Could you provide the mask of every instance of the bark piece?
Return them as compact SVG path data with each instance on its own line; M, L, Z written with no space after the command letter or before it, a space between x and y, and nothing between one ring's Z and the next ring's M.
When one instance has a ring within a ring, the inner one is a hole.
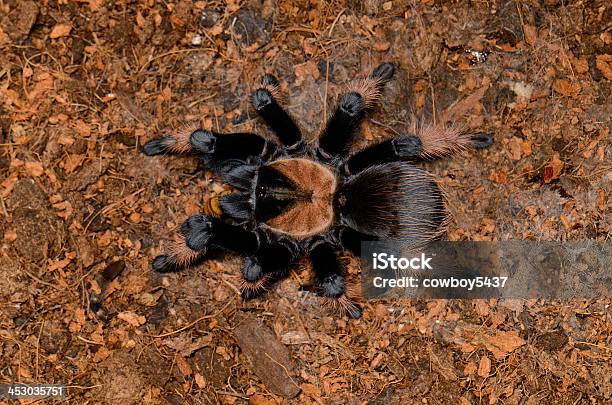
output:
M290 374L295 370L295 363L286 347L278 340L272 330L265 325L255 320L246 320L235 329L235 335L242 351L250 360L254 373L259 377L269 390L276 394L282 395L288 398L294 398L300 391L300 389Z

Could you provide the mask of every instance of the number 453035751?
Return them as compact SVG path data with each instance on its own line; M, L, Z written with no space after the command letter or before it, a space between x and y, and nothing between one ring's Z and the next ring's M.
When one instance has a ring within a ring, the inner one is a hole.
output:
M66 386L58 384L0 384L0 398L6 397L9 399L32 399L55 398L64 398L66 395Z

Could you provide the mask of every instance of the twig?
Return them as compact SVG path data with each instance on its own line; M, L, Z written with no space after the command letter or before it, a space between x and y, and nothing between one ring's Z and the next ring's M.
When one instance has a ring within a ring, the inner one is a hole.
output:
M82 337L78 335L77 334L77 338L80 340L90 344L99 345L104 345L104 343L96 342Z
M42 333L44 326L44 318L41 323L41 325L37 339L36 350L35 377L35 381L38 381L39 371L39 367L40 341Z
M230 282L224 278L222 276L221 281L224 282L226 284L233 290L238 294L236 295L241 295L241 293L239 289Z
M295 381L289 373L287 369L284 365L280 363L277 360L273 359L267 352L265 353L268 358L281 367L285 372L287 376L295 386L299 389L301 389L301 388Z
M36 281L44 285L46 285L55 289L59 291L64 291L64 289L60 288L53 284L52 284L40 279L27 271L28 270L22 269L23 272L30 277Z
M603 350L612 351L612 348L604 346L597 344L584 341L575 341L572 343L577 344L582 344L590 346L596 347Z
M159 59L175 54L195 52L210 51L215 51L215 49L211 48L189 48L187 49L181 49L170 51L148 59L138 71L138 73L141 73L144 69L146 67L152 62Z
M208 315L203 316L199 318L187 325L174 331L158 335L144 334L147 336L155 338L160 338L172 335L183 331L190 328L199 322L205 319L208 319L213 318L221 314L223 311L232 301L227 301L229 302L218 311L214 314Z
M246 397L237 393L233 393L228 391L215 390L215 392L216 394L225 395L231 396L239 398L246 400L249 400L249 397Z

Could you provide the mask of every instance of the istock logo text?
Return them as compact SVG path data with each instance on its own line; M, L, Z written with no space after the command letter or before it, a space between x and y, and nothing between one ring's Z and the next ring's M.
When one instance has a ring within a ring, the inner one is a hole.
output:
M426 257L425 253L421 253L420 257L407 258L403 257L398 258L391 254L383 253L373 253L373 269L384 270L388 269L395 270L405 270L409 269L416 270L427 270L425 269L434 270L429 263L432 259L431 257Z

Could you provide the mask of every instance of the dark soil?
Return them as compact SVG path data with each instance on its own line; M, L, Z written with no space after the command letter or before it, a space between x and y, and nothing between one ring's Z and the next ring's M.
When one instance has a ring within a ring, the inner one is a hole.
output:
M421 300L365 303L361 321L348 320L298 289L309 277L301 270L256 301L243 302L237 294L239 259L215 258L185 272L164 276L150 272L150 260L165 249L178 225L224 187L190 157L146 157L138 151L144 142L189 122L221 132L269 132L250 107L250 94L265 72L279 77L286 106L312 140L316 136L346 83L386 60L395 63L398 72L385 91L383 103L363 126L359 146L408 130L413 117L431 121L459 99L467 112L455 120L467 130L491 132L496 140L492 148L425 165L446 191L453 216L448 235L451 240L610 240L611 229L612 5L606 0L572 2L555 0L473 2L415 1L219 1L0 0L0 252L0 382L68 384L71 403L344 403L558 404L609 403L612 399L612 318L609 299L565 302L538 300ZM276 347L265 358L267 344ZM272 369L268 379L261 367Z

